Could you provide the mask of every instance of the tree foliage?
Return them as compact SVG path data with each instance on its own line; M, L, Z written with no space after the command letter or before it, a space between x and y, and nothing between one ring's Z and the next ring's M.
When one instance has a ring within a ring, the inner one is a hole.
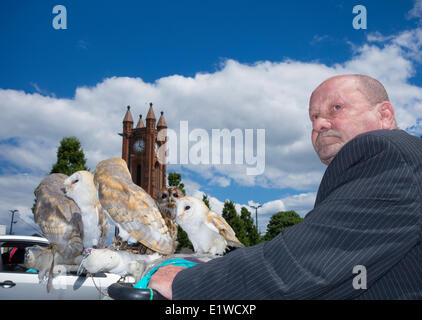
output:
M272 216L267 226L267 230L266 234L264 238L266 240L271 240L286 228L290 227L296 224L301 222L303 219L294 211L280 211Z
M176 249L176 252L178 252L183 248L187 248L193 250L193 246L188 237L187 233L179 226L178 227L178 232L177 237L178 245Z
M241 242L246 246L248 245L248 241L244 223L240 217L237 213L234 202L230 200L226 200L223 207L222 216L226 221L232 228L240 242Z
M185 196L186 194L186 192L184 188L184 184L182 182L181 174L174 172L170 172L168 175L167 180L168 178L168 185L170 186L174 186L178 188L182 191Z
M247 246L252 246L257 244L262 241L262 239L260 235L252 217L251 212L244 207L241 208L241 213L240 217L243 222L246 234L247 239L247 243L244 244Z
M178 233L177 237L178 245L176 249L176 252L180 251L183 248L188 248L192 250L193 250L193 246L188 237L186 232L179 226L178 227ZM167 177L168 181L168 185L171 186L177 187L182 191L184 195L186 195L186 191L184 189L184 184L182 183L182 179L181 174L174 172L170 172Z
M79 140L75 137L64 137L60 142L57 152L57 161L52 167L50 174L55 173L60 173L65 174L69 176L78 171L83 170L89 170L86 166L86 159L82 148ZM35 198L31 209L33 213L35 212L36 200Z
M50 173L61 173L65 174L69 176L78 171L83 170L89 170L86 166L86 159L79 140L75 137L64 137L61 141L57 153L57 162L54 164Z
M208 195L204 194L203 195L202 200L209 209L211 210L210 203L209 204L209 199Z

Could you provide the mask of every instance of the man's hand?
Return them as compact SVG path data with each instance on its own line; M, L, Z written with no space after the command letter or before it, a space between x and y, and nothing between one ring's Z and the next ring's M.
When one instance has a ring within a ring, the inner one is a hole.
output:
M172 299L172 283L176 275L181 271L187 267L176 266L172 265L167 265L158 269L151 277L148 287L156 290L162 294L165 297L170 300Z

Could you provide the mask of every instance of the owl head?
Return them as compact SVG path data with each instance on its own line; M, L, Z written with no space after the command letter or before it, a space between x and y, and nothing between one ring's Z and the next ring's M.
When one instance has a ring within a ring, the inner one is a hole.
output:
M183 193L179 188L175 187L169 187L167 188L163 188L159 193L157 197L157 201L160 211L164 211L169 213L174 219L176 215L176 201L185 196L184 195Z
M210 210L205 204L204 202L196 198L192 197L183 197L177 202L176 217L176 221L183 229L183 225L187 223L193 223L197 221L202 221L207 218L205 217Z
M77 203L79 207L82 205L88 205L93 203L96 197L97 193L94 183L93 179L93 175L88 171L78 171L73 174L64 181L64 191L66 196L72 199Z

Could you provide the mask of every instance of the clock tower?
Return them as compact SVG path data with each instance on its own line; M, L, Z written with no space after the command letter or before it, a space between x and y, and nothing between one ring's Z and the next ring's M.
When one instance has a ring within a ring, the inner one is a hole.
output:
M126 162L134 183L141 187L155 199L161 188L166 186L166 152L159 147L166 143L167 139L166 134L167 125L162 112L157 124L153 108L151 102L146 119L146 125L144 124L141 114L135 129L134 124L129 105L127 111L123 120L123 124L122 143L122 157Z

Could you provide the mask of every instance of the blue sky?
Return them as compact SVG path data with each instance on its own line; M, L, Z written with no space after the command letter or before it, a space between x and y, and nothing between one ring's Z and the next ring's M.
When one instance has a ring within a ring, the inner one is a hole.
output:
M422 135L420 110L422 81L420 47L422 5L420 1L218 1L20 1L2 0L0 6L0 111L2 115L0 134L0 224L9 221L8 210L18 207L26 223L31 223L32 191L51 167L59 141L65 135L75 135L80 138L91 168L102 158L120 156L120 141L118 136L126 105L131 104L135 119L138 113L146 114L147 102L154 101L156 115L163 109L169 126L176 128L179 120L188 119L193 126L209 130L213 128L266 128L266 173L259 177L246 177L242 168L202 168L174 165L169 169L181 172L191 195L205 192L214 198L215 211L227 198L246 206L250 201L268 204L262 214L262 231L271 214L281 209L295 209L303 215L311 209L317 188L325 168L314 155L307 135L309 127L306 118L307 101L313 88L328 76L343 72L360 72L375 76L385 83L401 113L399 124L411 134ZM56 30L52 27L53 7L59 4L67 8L67 30ZM367 8L367 30L356 30L352 27L353 7L359 4Z
M279 61L287 57L303 61L320 61L326 64L338 63L351 56L349 41L357 45L364 41L367 33L376 30L386 34L392 34L415 26L416 20L406 20L405 15L413 7L413 1L239 1L119 1L6 1L0 3L1 20L0 87L36 91L34 84L46 92L53 93L58 97L72 97L77 86L86 85L91 86L105 78L115 76L142 77L144 81L152 82L161 77L174 74L192 76L198 72L215 70L221 59L231 58L244 63L251 63L262 60ZM352 27L352 7L357 4L364 4L368 12L368 29L356 31ZM56 30L52 28L52 8L59 3L67 7L68 30Z

